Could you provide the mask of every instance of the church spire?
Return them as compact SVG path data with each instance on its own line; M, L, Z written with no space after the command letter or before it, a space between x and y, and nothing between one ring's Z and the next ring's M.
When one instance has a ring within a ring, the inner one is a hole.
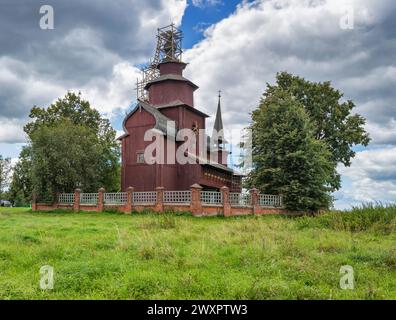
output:
M214 131L215 129L218 133L221 130L223 130L223 126L221 110L221 91L219 91L218 101L218 105L217 109L216 116L214 124Z
M219 134L219 141L224 142L225 142L223 134L225 133L221 132L221 133L219 132L223 130L223 125L221 109L221 91L219 91L218 100L218 104L214 126L212 136L212 138L215 132L218 134Z

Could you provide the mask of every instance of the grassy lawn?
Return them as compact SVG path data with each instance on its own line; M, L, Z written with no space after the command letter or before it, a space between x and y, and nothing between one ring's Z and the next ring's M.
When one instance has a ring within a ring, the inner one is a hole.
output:
M164 214L160 215L151 213L127 215L112 213L33 213L28 209L0 208L0 299L396 299L396 207L383 209L387 218L381 214L373 213L341 216L335 213L322 216L293 218L274 216L224 218L220 217L196 218L186 215ZM55 270L55 283L53 291L39 289L40 269L42 265L52 265ZM341 265L350 265L354 268L355 290L342 290L339 286Z

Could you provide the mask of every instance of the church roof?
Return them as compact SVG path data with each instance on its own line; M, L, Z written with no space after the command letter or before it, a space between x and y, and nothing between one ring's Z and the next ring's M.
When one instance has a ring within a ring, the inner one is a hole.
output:
M194 89L195 90L199 88L199 87L192 82L186 78L180 75L174 74L164 74L147 83L144 89L147 90L148 90L151 85L155 83L160 82L167 80L182 81L190 84Z
M138 109L142 108L154 116L156 123L153 129L156 129L160 131L166 135L167 133L167 125L168 121L170 121L174 122L174 121L164 115L155 107L149 104L139 101L135 108L125 117L123 123L123 127L125 134L119 137L118 140L122 140L125 137L129 135L129 134L125 126L126 122ZM178 130L175 127L176 131Z
M235 176L247 176L244 174L239 172L232 168L226 166L217 162L214 162L203 158L194 154L190 153L188 153L188 157L194 160L198 160L203 166L210 166L221 170L226 171L230 173Z
M163 109L167 108L183 106L187 108L189 110L202 116L206 118L209 117L208 115L201 111L179 100L175 100L167 104L157 105L153 106L157 109Z
M191 153L187 153L188 157L194 160L197 160L200 164L214 167L218 169L226 171L231 173L235 173L233 169L221 164L217 162L214 162Z

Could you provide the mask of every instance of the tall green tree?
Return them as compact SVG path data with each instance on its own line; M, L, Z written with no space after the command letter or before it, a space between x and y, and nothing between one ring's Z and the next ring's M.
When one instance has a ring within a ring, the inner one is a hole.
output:
M350 100L343 101L343 93L331 86L331 82L311 82L301 77L295 76L286 72L282 72L277 74L275 85L267 85L267 89L264 95L264 99L269 98L280 91L285 92L303 106L310 118L313 125L314 135L315 139L325 142L331 152L332 160L337 163L341 163L346 166L350 166L351 159L356 155L352 148L355 145L359 145L367 146L370 140L368 133L364 130L365 120L361 115L352 113L356 105ZM331 185L335 191L340 188L340 175L335 170Z
M43 125L36 129L31 135L32 163L32 175L34 185L40 190L47 192L70 192L77 186L83 187L85 191L95 191L106 183L103 168L105 159L103 155L105 151L98 138L90 128L72 123L69 119L63 119L58 122L56 127Z
M14 166L13 171L11 183L9 192L11 200L15 206L25 206L29 205L32 197L33 185L32 183L31 172L32 165L31 160L31 148L27 146L24 146L19 156L18 161Z
M0 197L2 196L6 189L9 185L10 179L10 174L12 169L11 160L10 158L5 158L4 159L2 155L0 155Z
M255 186L268 193L285 195L285 204L288 209L295 210L316 210L329 207L331 200L329 193L331 189L330 184L335 168L335 162L329 149L324 142L315 139L315 129L308 114L302 104L292 97L287 91L278 90L269 96L263 98L258 108L252 113L252 152L254 168L250 173L247 180L249 186Z
M92 192L103 186L110 191L118 191L120 186L119 168L120 152L119 145L116 140L116 131L112 128L108 119L103 118L97 110L91 108L90 103L82 98L80 93L68 92L65 97L59 99L47 108L33 107L29 116L32 120L24 127L29 139L28 147L29 153L27 157L31 162L30 168L21 165L21 175L29 176L36 192L42 197L48 197L55 192L70 192L76 187L80 187L87 192Z

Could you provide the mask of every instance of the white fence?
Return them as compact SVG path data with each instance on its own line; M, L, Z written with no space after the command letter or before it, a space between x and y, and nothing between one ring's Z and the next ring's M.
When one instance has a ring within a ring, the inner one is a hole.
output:
M251 199L251 195L248 193L231 193L229 194L230 202L231 206L251 206L252 202Z
M212 204L216 205L220 205L223 203L222 194L221 192L211 191L201 191L201 200L202 204L207 205Z
M191 204L191 191L163 191L163 203L168 204ZM282 195L258 194L258 205L261 207L278 208L283 207ZM150 192L133 192L133 204L140 205L154 205L157 201L157 191L152 191ZM232 207L247 207L252 206L252 198L250 193L229 193L229 200ZM202 205L223 205L223 199L222 192L212 191L201 191L200 196ZM104 193L103 201L105 205L125 205L128 200L128 192L121 192L119 193ZM99 193L80 193L80 204L85 205L97 205L98 203ZM72 205L74 202L75 193L61 193L59 196L59 204L66 205Z
M122 192L118 193L104 193L104 204L107 205L122 205L127 203L128 194L125 192Z
M59 196L59 203L63 205L70 205L74 203L74 193L61 193Z
M157 200L157 192L153 191L151 192L134 192L133 195L133 203L136 204L155 204Z
M164 195L163 202L166 203L174 203L189 204L191 201L191 191L164 191Z
M282 207L283 205L282 200L282 196L278 195L259 194L259 198L258 201L260 206L263 207Z
M80 196L80 204L85 205L83 204L90 205L96 205L98 202L98 193L81 193Z

